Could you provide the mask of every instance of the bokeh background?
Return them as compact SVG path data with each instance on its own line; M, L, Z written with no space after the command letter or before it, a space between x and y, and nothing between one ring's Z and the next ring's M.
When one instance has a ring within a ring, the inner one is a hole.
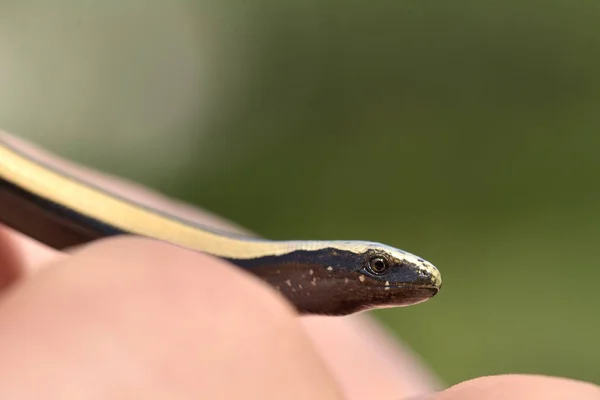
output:
M439 267L445 280L440 296L422 305L375 313L397 336L412 346L447 385L480 375L512 372L556 374L599 383L600 183L600 2L583 0L425 1L205 1L80 1L0 1L0 128L33 140L67 157L138 181L221 214L265 236L277 239L365 239L385 242L423 256Z

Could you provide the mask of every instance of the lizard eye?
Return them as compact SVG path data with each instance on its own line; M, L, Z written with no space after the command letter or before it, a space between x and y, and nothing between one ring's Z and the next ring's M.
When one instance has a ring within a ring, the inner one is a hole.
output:
M388 267L388 263L384 258L380 257L374 257L369 261L368 266L368 270L373 273L376 274L381 274L387 270L389 266Z

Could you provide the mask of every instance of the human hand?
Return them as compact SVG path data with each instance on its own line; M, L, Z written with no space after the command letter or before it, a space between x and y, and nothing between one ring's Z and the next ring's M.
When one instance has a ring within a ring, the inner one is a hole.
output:
M149 239L125 237L104 240L64 253L49 249L7 228L0 229L0 280L2 291L0 302L0 372L4 382L0 387L0 398L223 398L400 399L433 392L439 384L408 350L393 342L383 330L365 314L341 318L297 317L284 299L260 280L217 259ZM561 379L527 376L506 376L477 379L436 394L434 399L557 398L597 398L599 389L591 385ZM183 217L235 230L239 229L211 215L165 198L132 184L91 171L44 154L12 138L7 138L61 168L132 198Z

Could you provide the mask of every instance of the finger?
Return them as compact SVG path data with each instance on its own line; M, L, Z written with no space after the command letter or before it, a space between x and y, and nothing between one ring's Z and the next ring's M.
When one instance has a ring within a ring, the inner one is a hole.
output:
M90 245L13 288L5 298L0 309L0 373L4 380L0 388L0 398L87 398L193 398L336 399L341 398L334 381L301 328L291 309L271 288L251 275L213 258L155 241L137 238L113 238Z
M564 378L532 375L501 375L480 378L461 383L431 398L433 400L503 400L508 399L521 400L569 400L573 399L584 400L600 400L600 387L592 384Z
M22 265L22 261L20 257L20 253L16 250L15 242L9 231L0 226L0 291L2 291L9 286L15 281L20 278L24 271L19 267Z
M0 294L16 282L34 272L44 264L63 256L60 252L50 249L28 237L7 227L0 225Z
M421 363L417 356L405 348L401 347L396 339L382 329L381 325L364 313L340 318L316 317L305 317L302 321L309 336L313 341L334 375L344 379L338 379L349 400L378 399L401 399L431 393L442 386Z

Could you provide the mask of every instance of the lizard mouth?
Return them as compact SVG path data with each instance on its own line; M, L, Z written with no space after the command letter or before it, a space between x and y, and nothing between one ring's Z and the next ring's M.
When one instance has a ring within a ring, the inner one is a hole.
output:
M387 292L389 297L387 300L390 307L406 306L420 303L428 300L433 297L439 292L439 288L434 286L424 286L402 285L391 285L384 288L384 293Z

